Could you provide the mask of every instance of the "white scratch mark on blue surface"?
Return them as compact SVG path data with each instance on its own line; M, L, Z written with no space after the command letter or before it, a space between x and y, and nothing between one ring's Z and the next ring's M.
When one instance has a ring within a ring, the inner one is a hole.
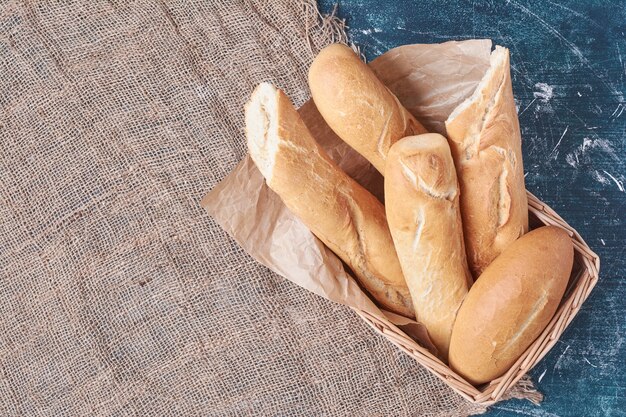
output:
M539 377L538 379L538 383L542 383L541 382L547 371L547 368L546 368Z
M367 39L376 43L378 45L376 45L369 43L368 47L369 46L373 48L376 55L380 55L384 52L382 51L386 51L389 49L388 45L387 45L378 39L374 36L372 36ZM382 49L379 48L380 45Z
M560 144L561 144L562 140L567 132L569 127L569 125L568 125L563 132L560 138L555 146L551 152L549 156L549 157L553 155L551 154L554 154Z
M611 118L623 107L621 103L619 103L614 111L609 117L610 118Z
M531 409L527 410L521 410L519 409L496 405L492 409L511 412L519 415L535 417L559 417L558 415L548 412L540 408Z
M585 361L591 366L595 368L597 368L597 366L592 364L586 357L583 357L584 361Z
M469 35L460 35L454 34L456 35L439 34L435 32L421 31L417 31L409 29L402 25L399 25L395 27L398 30L405 31L413 34L420 35L424 35L434 37L432 38L444 39L448 42L453 36L455 40L456 39L475 39L475 36Z
M586 15L582 13L576 11L570 8L554 2L549 0L545 0L549 3L560 8L568 11L578 17L579 17L584 20L599 28L603 29L604 28L591 19Z
M373 28L371 29L367 29L361 30L361 33L365 35L369 35L373 33L381 33L382 31L382 29L378 28Z
M534 87L540 91L536 91L532 93L535 99L539 99L544 102L548 102L554 95L553 91L555 91L553 87L545 83L536 83Z
M611 178L615 183L618 187L618 188L621 192L625 192L624 186L622 182L616 179L615 177L605 170L602 171Z
M608 178L604 177L601 173L596 170L595 169L592 173L592 177L598 182L604 185L607 185L611 183L611 182Z
M591 65L580 49L573 43L566 38L557 30L549 24L546 21L529 9L515 0L507 0L507 2L513 5L528 15L534 18L545 28L556 37L561 40L580 61L582 63L610 90L612 94L616 96L619 102L623 102L624 100L623 94L614 87L611 83L606 80L606 78L596 73L595 69Z
M537 100L536 96L524 109L520 114L519 112L519 116L520 116L525 112L526 112L531 105Z
M603 246L606 246L606 244L604 240L604 239L601 238L600 240Z
M560 369L560 364L564 356L569 349L571 345L567 345L566 347L557 360L555 364L554 369Z
M600 138L592 139L588 137L585 137L582 144L578 146L575 150L566 156L566 162L573 167L576 168L580 162L579 157L586 156L586 152L589 150L595 150L603 153L617 161L620 161L620 157L616 154L612 144L605 139ZM587 156L586 162L590 161L589 157Z
M514 0L507 0L507 3L511 3L530 16L534 17L537 21L549 31L558 38L563 41L574 54L584 63L588 62L578 47L566 38L557 30L536 14L526 7L520 4Z

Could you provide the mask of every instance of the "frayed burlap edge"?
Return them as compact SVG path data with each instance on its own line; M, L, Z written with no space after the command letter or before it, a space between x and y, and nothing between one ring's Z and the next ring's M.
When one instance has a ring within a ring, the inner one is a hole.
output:
M538 405L542 402L544 397L542 393L538 391L529 375L526 375L520 379L515 386L508 391L503 395L502 400L516 399L520 399L527 400L537 405Z

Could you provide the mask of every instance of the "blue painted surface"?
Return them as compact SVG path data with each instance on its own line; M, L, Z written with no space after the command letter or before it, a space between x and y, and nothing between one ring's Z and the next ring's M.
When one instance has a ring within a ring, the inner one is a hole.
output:
M530 0L455 2L441 0L409 1L344 0L340 4L338 15L346 19L352 41L361 46L369 60L395 46L410 43L431 43L472 38L491 38L496 43L510 48L514 89L520 117L527 188L554 209L579 232L601 259L600 281L590 298L555 347L530 374L546 398L539 408L526 401L507 401L494 406L488 416L626 416L626 192L626 104L625 100L626 52L626 2L595 0L584 1ZM320 2L320 9L328 14L335 3L325 0Z

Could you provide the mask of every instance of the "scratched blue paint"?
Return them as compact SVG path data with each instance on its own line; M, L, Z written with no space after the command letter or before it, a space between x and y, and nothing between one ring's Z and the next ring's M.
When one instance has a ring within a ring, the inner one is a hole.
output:
M395 46L410 43L430 43L473 38L491 38L497 43L510 48L515 95L520 115L527 188L552 207L579 232L600 256L602 264L599 284L576 318L550 353L530 374L546 398L539 408L526 401L508 401L494 406L488 416L626 416L626 192L626 104L625 100L626 52L626 2L598 0L581 1L531 0L456 2L442 0L408 1L342 0L339 9L339 16L346 19L352 41L361 46L369 60ZM331 12L334 2L324 0L319 3L323 12Z

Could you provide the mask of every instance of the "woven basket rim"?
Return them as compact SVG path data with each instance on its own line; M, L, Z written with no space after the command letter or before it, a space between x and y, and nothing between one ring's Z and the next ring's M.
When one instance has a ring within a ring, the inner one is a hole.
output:
M578 261L579 271L573 271L571 281L561 303L552 319L540 335L526 350L505 374L477 388L456 373L439 359L412 339L387 319L374 316L362 310L354 309L359 316L377 332L410 356L462 396L470 402L487 406L495 403L548 353L574 318L598 281L600 265L599 257L589 247L576 230L567 223L552 209L527 190L529 213L535 216L540 223L559 227L565 230L573 242L575 254L575 266Z

